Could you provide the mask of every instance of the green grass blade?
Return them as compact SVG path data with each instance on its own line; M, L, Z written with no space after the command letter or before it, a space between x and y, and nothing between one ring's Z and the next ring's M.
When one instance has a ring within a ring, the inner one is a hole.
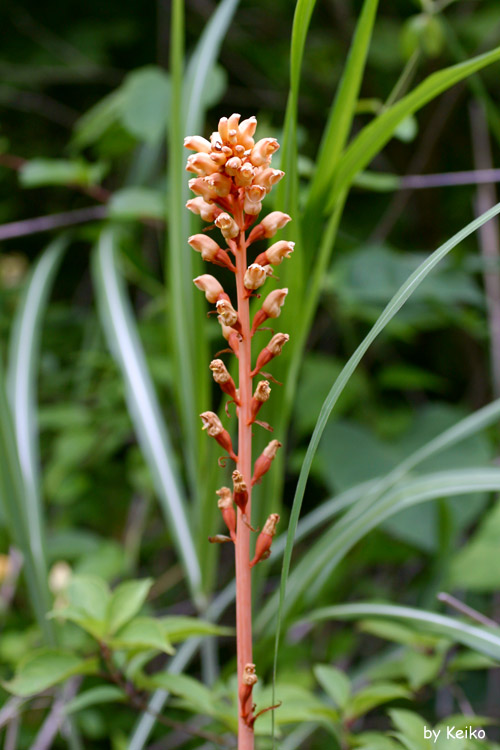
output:
M303 557L290 577L287 598L280 612L281 619L292 611L297 601L307 592L308 601L314 598L325 581L339 562L356 543L370 531L403 510L423 502L454 496L460 496L482 491L497 491L500 483L500 470L495 468L474 468L429 474L401 484L386 494L363 513L357 513L352 516L345 516L325 533ZM261 630L272 625L277 604L277 596L273 596L266 604L257 618L256 627Z
M317 204L333 181L339 158L343 150L351 129L353 118L364 71L378 5L378 0L365 0L358 21L343 74L335 98L324 133L308 198L308 210Z
M240 0L223 0L217 6L205 28L189 63L186 73L186 89L185 122L186 134L200 133L203 126L205 113L205 91L218 56L224 38L230 25Z
M281 620L285 599L294 539L307 480L314 457L322 434L332 410L339 397L362 358L372 343L431 271L454 247L493 217L500 213L500 204L498 204L470 223L440 247L423 262L395 294L368 334L348 361L333 386L324 403L317 421L301 470L293 502L283 563L280 587L280 598L278 610L275 649L275 671L277 663Z
M21 551L24 557L24 571L31 603L39 626L48 644L53 644L52 630L46 618L50 605L44 560L40 561L31 547L30 530L26 509L23 479L16 449L16 439L10 409L8 404L3 369L0 365L0 501L2 502L13 541ZM44 567L39 567L40 562Z
M365 602L351 604L337 605L313 611L303 622L321 622L327 620L345 620L368 618L382 618L408 622L434 634L448 638L500 662L500 629L489 629L470 625L459 620L433 612L407 607L395 605Z
M116 236L109 230L102 234L93 258L93 273L99 312L108 344L120 370L126 386L127 402L141 448L151 472L161 506L170 528L173 542L182 561L193 597L200 605L201 572L187 515L187 504L181 490L175 467L175 458L157 397L149 373L123 280L117 269L117 247Z
M338 162L332 193L328 205L328 212L332 209L341 192L348 187L357 173L364 169L391 138L398 125L408 116L457 83L476 72L500 59L500 46L491 51L467 61L433 73L412 91L380 115L362 130L360 134L354 139Z
M42 321L49 295L64 252L68 244L66 239L58 239L47 247L35 265L28 280L13 323L8 356L7 387L16 438L16 443L25 491L24 495L32 550L40 570L46 572L43 533L41 489L37 418L37 390L36 386Z

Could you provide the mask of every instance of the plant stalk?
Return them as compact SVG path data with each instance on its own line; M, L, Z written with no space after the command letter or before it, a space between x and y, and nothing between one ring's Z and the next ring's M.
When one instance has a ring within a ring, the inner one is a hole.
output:
M239 319L241 324L241 339L239 347L239 394L240 400L238 434L238 460L237 467L243 476L248 489L248 499L246 507L246 516L250 520L251 516L252 440L252 427L250 423L250 404L252 396L251 361L251 343L249 301L244 285L244 277L247 267L245 233L242 228L238 237L238 248L236 256L236 281ZM238 507L238 517L235 553L236 579L236 616L238 684L241 684L245 665L252 662L252 613L250 551L250 529L243 519L241 511ZM254 731L248 726L239 709L238 750L254 750ZM235 217L240 227L244 225L241 211L240 216ZM245 706L246 714L252 706ZM248 702L252 702L251 695Z

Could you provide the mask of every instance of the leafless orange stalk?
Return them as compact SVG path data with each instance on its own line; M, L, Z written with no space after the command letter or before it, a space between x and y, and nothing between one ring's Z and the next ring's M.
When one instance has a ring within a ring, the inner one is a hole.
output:
M253 380L270 360L279 355L289 336L284 333L276 333L258 355L253 366L251 346L254 334L266 320L279 317L288 289L275 289L266 296L260 308L250 322L250 298L257 297L273 269L293 252L294 242L278 241L262 252L249 265L247 257L248 249L255 241L271 238L290 221L290 216L276 210L255 224L262 209L262 201L285 173L270 166L273 153L280 147L275 138L253 139L257 124L255 116L240 122L240 115L235 114L221 119L217 129L208 140L200 136L191 136L185 139L185 146L195 152L188 157L186 169L196 175L188 184L197 197L188 201L187 207L209 225L204 232L190 237L188 243L208 262L227 269L235 275L237 305L233 306L231 299L217 279L208 273L194 279L195 285L204 292L209 303L215 306L222 332L230 347L229 351L238 358L238 389L222 359L216 358L210 364L214 379L235 404L238 418L238 454L234 451L231 437L216 414L209 411L200 414L204 430L219 443L236 466L232 476L233 490L223 487L217 491L219 508L230 536L217 535L209 539L214 542L234 542L236 573L236 613L239 719L238 750L254 750L254 723L257 716L252 697L253 687L258 679L252 655L252 627L251 572L254 565L270 556L272 542L279 517L276 513L270 515L256 541L254 557L250 552L252 487L268 471L281 443L274 438L252 465L252 428L255 423L270 428L256 418L272 392L268 380L260 380L253 388ZM227 246L223 247L206 232L218 229Z

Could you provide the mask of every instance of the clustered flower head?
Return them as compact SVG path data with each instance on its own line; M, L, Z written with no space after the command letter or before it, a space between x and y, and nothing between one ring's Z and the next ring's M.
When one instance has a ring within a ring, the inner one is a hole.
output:
M280 239L250 259L246 257L253 243L273 238L290 220L290 216L280 211L271 211L258 223L265 197L284 176L284 172L271 166L272 156L280 148L276 138L268 137L255 141L256 117L241 120L239 113L220 119L217 130L207 139L200 136L188 136L183 144L193 152L187 159L186 170L194 175L188 185L195 195L186 205L207 224L205 230L188 238L188 242L204 261L234 274L236 281L236 299L229 294L216 277L207 272L194 279L195 286L202 291L215 312L228 348L219 353L229 352L238 358L239 382L237 387L224 361L217 356L209 363L214 381L235 405L240 426L240 440L250 441L254 423L273 430L267 423L258 421L257 417L272 394L269 380L262 379L252 385L252 381L271 360L280 355L289 338L289 334L273 331L270 339L257 355L252 365L251 341L266 321L279 318L288 292L287 288L273 289L266 294L252 321L249 317L249 298L260 298L261 290L273 275L275 268L291 257L295 243ZM281 445L277 439L272 439L250 468L241 456L250 454L239 445L236 456L230 435L215 412L205 411L201 415L204 430L219 443L236 465L232 475L233 488L221 487L217 492L219 509L230 536L218 534L209 539L216 543L231 541L238 547L239 534L253 530L249 523L251 489L268 471ZM257 678L250 655L240 679L240 716L251 729L257 716L252 711L251 692ZM249 569L269 557L279 515L273 512L268 518L256 541L255 556L248 563ZM219 240L209 235L213 231Z

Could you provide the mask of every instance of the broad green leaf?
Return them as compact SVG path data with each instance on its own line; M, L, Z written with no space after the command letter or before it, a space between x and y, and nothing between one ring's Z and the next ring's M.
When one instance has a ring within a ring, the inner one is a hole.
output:
M402 686L395 683L386 683L380 682L368 686L358 691L349 701L346 707L346 717L351 720L364 715L378 706L391 701L399 699L409 699L413 696L410 691Z
M184 566L193 595L200 602L201 572L187 515L187 506L176 470L176 461L156 393L148 369L144 353L123 281L117 267L116 235L111 232L104 232L101 237L93 259L93 273L99 312L109 347L119 367L126 386L126 399L140 445L151 473L162 509L170 527L173 540Z
M170 84L168 76L162 69L154 66L149 66L134 71L128 74L121 88L123 96L120 112L120 120L129 133L140 140L152 143L158 142L165 133L166 121L170 100Z
M323 689L333 701L335 705L343 711L349 700L351 692L350 680L346 674L340 670L329 665L316 665L313 670L316 678Z
M336 201L358 172L364 169L391 138L396 128L408 115L412 114L445 91L465 78L500 59L500 47L464 62L436 72L432 74L412 91L386 110L367 126L357 135L339 160L333 184L333 188L327 211L331 211Z
M192 617L184 616L169 616L159 619L164 632L172 643L177 643L196 636L206 636L229 635L234 633L233 628L226 628L207 621Z
M394 736L401 740L408 740L402 743L410 750L429 750L432 746L429 740L424 739L424 727L426 723L419 715L411 711L402 709L392 709L388 712L394 725L399 732Z
M500 584L500 571L497 565L491 565L496 556L498 549L498 541L500 533L500 503L497 502L495 506L482 521L478 529L473 536L461 550L456 554L451 563L450 576L450 586L473 591L496 591Z
M20 663L12 680L3 684L6 689L13 694L22 697L26 697L37 694L61 682L74 675L94 674L97 670L97 659L83 660L76 655L55 649L45 648L32 653Z
M67 595L70 606L80 611L89 617L99 622L106 623L107 616L110 599L110 593L107 584L100 578L96 576L73 576L70 581L67 591Z
M161 622L153 618L147 617L138 617L125 624L108 642L111 648L116 649L122 649L134 651L139 650L159 650L171 654L175 652L162 626Z
M303 620L309 622L320 622L326 620L340 620L363 619L369 617L379 617L405 621L412 623L425 631L440 635L468 647L494 659L500 662L500 628L491 629L470 625L459 620L433 612L404 606L363 602L359 603L331 606L316 610L311 613Z
M73 145L81 149L93 144L102 137L107 130L118 120L123 107L124 96L123 95L123 88L120 87L109 94L102 99L78 119L73 130L72 146Z
M423 634L412 628L394 621L377 619L378 620L365 620L361 622L359 627L361 631L393 642L412 647L424 649L431 649L437 645L439 639L433 636L427 634Z
M200 682L186 675L174 674L167 672L153 675L147 679L147 684L167 690L172 694L187 701L197 710L210 716L216 709L216 703L212 691Z
M109 216L112 218L134 220L144 218L163 220L165 211L164 206L165 197L160 191L145 187L128 187L117 191L113 194L109 203Z
M82 692L66 704L64 709L66 714L76 713L93 706L99 706L106 703L121 702L127 701L127 694L120 688L113 685L100 685Z
M113 591L108 605L107 614L107 632L112 635L139 612L145 602L152 585L153 579L142 579L144 580L127 581L120 584Z
M32 188L53 185L61 185L66 186L75 185L83 187L88 187L100 183L107 171L107 166L102 164L92 164L79 160L70 161L58 159L36 158L25 163L21 168L19 174L20 182L23 187Z

